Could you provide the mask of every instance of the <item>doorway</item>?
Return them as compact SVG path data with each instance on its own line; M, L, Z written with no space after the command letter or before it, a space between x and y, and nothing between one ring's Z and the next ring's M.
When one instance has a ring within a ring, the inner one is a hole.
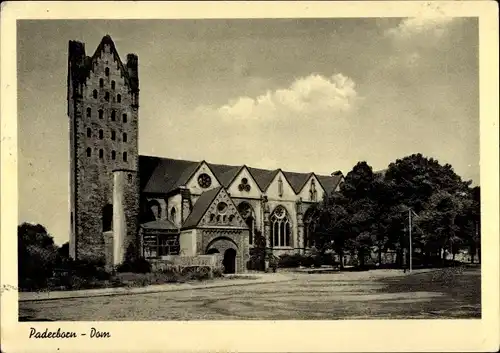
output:
M236 250L230 248L225 251L224 256L223 263L224 269L224 273L229 274L235 273L236 271Z

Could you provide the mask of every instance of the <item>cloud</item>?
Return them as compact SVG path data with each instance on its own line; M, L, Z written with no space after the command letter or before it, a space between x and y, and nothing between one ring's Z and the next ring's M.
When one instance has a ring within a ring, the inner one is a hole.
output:
M217 109L217 113L224 118L232 120L261 120L268 121L272 119L288 118L292 115L299 115L304 118L313 118L319 113L342 113L350 110L358 97L354 82L349 78L341 74L336 74L330 77L314 74L309 76L297 79L287 88L268 91L264 94L254 98L246 96L237 98Z
M397 27L388 29L385 34L389 37L396 39L408 39L413 37L413 36L422 34L431 35L435 37L442 37L446 31L448 26L454 19L453 17L418 17L416 18L408 18L403 20Z

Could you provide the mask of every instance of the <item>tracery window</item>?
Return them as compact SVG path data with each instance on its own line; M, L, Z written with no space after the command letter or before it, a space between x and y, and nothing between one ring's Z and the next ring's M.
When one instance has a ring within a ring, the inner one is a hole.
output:
M272 247L287 247L291 246L291 226L288 214L283 206L277 206L270 218L271 224L271 231L270 233L271 237L270 241Z

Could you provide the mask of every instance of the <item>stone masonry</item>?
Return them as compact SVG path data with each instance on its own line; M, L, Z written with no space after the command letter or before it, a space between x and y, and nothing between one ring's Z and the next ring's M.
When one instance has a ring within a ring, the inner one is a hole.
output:
M127 226L127 238L131 239L137 235L138 222L139 192L137 177L138 159L138 99L139 95L138 70L138 57L133 54L127 54L127 63L123 64L110 37L105 35L92 57L86 56L84 43L69 41L68 74L68 114L70 121L70 196L71 218L70 253L73 258L84 259L104 260L104 232L112 230L113 218L113 170L122 169L131 171L127 177L128 188L124 190L126 202Z

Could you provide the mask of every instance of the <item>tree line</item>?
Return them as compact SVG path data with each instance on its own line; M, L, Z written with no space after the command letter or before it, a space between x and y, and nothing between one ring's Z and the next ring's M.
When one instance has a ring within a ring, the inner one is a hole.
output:
M364 266L365 257L374 252L378 254L378 264L382 262L382 254L388 251L395 251L400 265L408 262L404 255L409 247L409 232L411 227L413 255L419 254L423 262L429 264L437 259L444 262L448 253L453 257L462 249L467 248L472 262L477 249L480 259L480 186L471 187L472 182L463 180L454 171L450 164L441 165L436 159L425 157L421 154L414 154L391 163L383 172L374 172L366 162L358 162L346 176L338 191L325 196L322 202L316 206L312 218L312 232L316 249L322 252L333 250L341 259L345 253L357 256L360 267ZM411 225L409 221L410 213L412 218Z

